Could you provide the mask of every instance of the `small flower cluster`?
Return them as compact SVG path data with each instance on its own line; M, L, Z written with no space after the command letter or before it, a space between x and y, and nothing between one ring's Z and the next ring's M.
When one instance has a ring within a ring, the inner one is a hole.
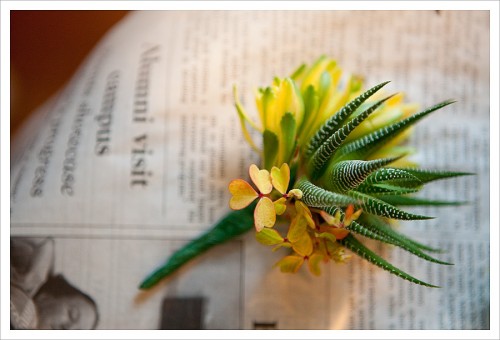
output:
M311 212L308 206L301 201L303 194L300 189L292 189L288 191L290 179L290 169L287 163L283 163L280 168L273 167L270 172L264 169L260 169L254 164L250 165L249 172L250 178L257 188L257 191L246 181L242 179L236 179L230 182L229 190L232 195L229 205L234 210L244 209L257 199L259 199L254 211L254 224L257 232L256 240L265 245L274 246L274 250L284 247L293 249L293 254L286 256L277 263L282 272L296 272L306 260L310 270L313 274L320 275L319 263L331 260L338 262L344 262L348 257L336 242L346 237L349 232L346 227L361 214L361 210L354 212L354 206L349 204L343 217L340 210L333 216L322 210L316 209ZM281 236L280 232L274 228L277 216L283 215L289 221L289 225L286 237Z

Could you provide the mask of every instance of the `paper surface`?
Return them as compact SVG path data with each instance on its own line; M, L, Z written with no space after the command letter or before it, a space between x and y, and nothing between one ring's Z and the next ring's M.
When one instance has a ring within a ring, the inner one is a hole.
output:
M40 270L50 277L59 274L93 300L98 312L97 329L158 329L167 316L162 314L163 298L195 298L201 309L204 329L489 329L489 267L489 13L485 11L168 11L133 12L103 39L64 90L35 114L32 122L13 144L11 167L11 236L14 243L29 238L52 244L52 261ZM138 291L138 284L174 251L209 227L229 210L227 185L231 179L246 176L248 166L259 158L243 140L232 98L232 88L235 83L245 106L254 116L253 89L270 83L272 77L289 75L301 62L311 63L322 53L336 59L344 70L365 76L366 87L391 79L388 92L405 92L408 99L424 108L450 97L459 101L418 124L410 143L420 151L414 158L425 168L473 172L478 174L439 182L423 190L422 197L470 202L467 206L411 210L437 217L428 221L401 223L401 231L420 241L449 250L439 258L455 263L454 267L427 263L403 251L370 244L398 267L423 280L444 287L436 290L408 283L355 257L348 265L328 265L318 279L304 270L293 276L282 274L272 265L282 256L257 243L251 233L207 252L160 286L147 293Z

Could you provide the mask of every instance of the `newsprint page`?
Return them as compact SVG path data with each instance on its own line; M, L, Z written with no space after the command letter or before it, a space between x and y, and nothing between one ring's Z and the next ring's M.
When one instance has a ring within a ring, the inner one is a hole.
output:
M489 192L490 38L489 11L134 11L109 32L90 55L64 89L38 110L11 146L11 328L158 329L194 328L203 329L471 330L490 329L490 211ZM257 117L253 96L256 88L270 83L274 76L289 76L300 63L312 63L322 54L336 59L346 73L363 74L367 88L390 79L386 92L404 92L408 101L418 103L422 109L449 98L458 101L418 123L409 143L420 151L411 157L424 168L472 172L477 175L441 181L419 193L421 197L469 202L460 207L422 208L411 210L436 219L399 224L401 231L421 241L446 250L439 258L454 263L453 267L425 262L408 253L373 243L370 247L410 274L443 288L426 288L404 281L354 256L348 265L329 264L318 278L303 268L295 275L282 274L273 265L284 254L257 243L252 232L211 250L150 291L142 293L137 285L172 253L203 232L228 211L228 181L247 176L248 165L260 159L244 141L233 101L233 85L237 85L240 96L251 117ZM37 303L47 303L53 289L84 297L79 307L73 306L63 314L37 313Z

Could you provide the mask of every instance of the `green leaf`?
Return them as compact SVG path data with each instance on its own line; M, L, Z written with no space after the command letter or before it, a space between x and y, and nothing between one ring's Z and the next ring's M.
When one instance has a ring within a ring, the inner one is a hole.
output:
M439 288L439 287L425 282L417 279L396 267L391 264L375 253L366 247L360 242L351 234L339 241L344 246L371 263L389 272L413 283L429 287L435 288Z
M319 104L319 98L316 91L312 85L309 85L303 94L304 110L304 115L303 122L299 128L297 135L302 139L309 135L310 131L309 130L313 127L312 121L315 119Z
M346 144L339 148L335 157L336 161L348 159L366 159L368 156L382 147L393 138L397 136L401 132L414 124L431 113L455 102L450 100L449 101L445 101L400 121L381 128L369 134Z
M352 119L336 131L323 143L319 147L314 153L309 162L311 177L313 179L320 177L323 173L326 167L327 163L337 150L343 143L350 133L381 105L392 96L389 96L377 102Z
M363 210L369 213L379 216L387 217L396 219L401 220L413 220L432 219L432 217L423 216L409 213L401 210L396 207L389 204L381 200L363 193L352 190L348 192L348 195L356 199L362 203Z
M363 224L363 226L369 229L374 232L384 236L388 236L404 243L409 243L422 250L438 253L443 253L443 250L434 248L423 244L416 241L400 233L395 231L389 224L382 220L382 218L372 215L366 214L362 214L358 220L358 222Z
M420 191L422 187L421 186L408 188L394 185L386 184L375 184L371 185L361 185L355 190L366 194L375 195L379 198L387 202L384 198L386 194L387 195L400 195L414 193Z
M386 158L384 159L380 159L368 161L358 160L342 161L337 163L333 163L329 168L326 175L329 177L325 180L326 188L336 192L343 193L356 188L374 171L390 163L395 161L400 158Z
M455 201L448 201L432 200L421 198L408 196L390 195L380 197L380 199L392 205L399 206L456 206L466 204L469 202Z
M208 250L216 245L221 244L235 237L245 233L254 228L254 221L253 212L256 204L250 204L247 208L240 210L230 212L219 221L208 231L194 239L178 250L173 253L166 262L147 277L140 285L140 289L149 289L165 278L171 275L184 264Z
M348 196L331 192L321 188L313 184L305 178L300 178L295 187L301 190L303 194L302 201L308 206L313 207L324 208L336 205L341 206L345 206L349 204L357 204L359 201Z
M288 112L283 115L280 123L281 131L281 137L279 147L279 159L278 164L280 165L283 163L289 163L294 151L295 152L297 127L295 118L293 114Z
M406 171L406 169L390 168L383 168L375 171L366 178L362 183L364 185L368 185L380 183L394 184L397 183L406 183L405 187L423 184L417 177Z
M302 76L306 68L306 64L302 64L292 73L293 74L289 77L296 81Z
M329 138L358 107L370 97L389 82L387 81L371 88L347 104L325 122L321 127L313 136L306 146L305 156L309 157Z
M411 174L417 178L424 183L427 183L432 181L461 176L475 175L473 174L475 173L461 172L443 171L437 170L415 169L404 169L406 172Z
M274 164L276 158L278 153L279 143L278 139L275 133L268 130L265 130L263 134L264 156L264 165L265 169L270 170Z
M357 222L353 221L350 225L345 228L350 231L372 239L380 241L384 243L391 244L399 247L421 258L430 262L446 265L452 265L450 263L436 259L425 253L421 251L421 249L417 247L410 242L408 242L403 238L395 238L388 234L380 233L376 233Z

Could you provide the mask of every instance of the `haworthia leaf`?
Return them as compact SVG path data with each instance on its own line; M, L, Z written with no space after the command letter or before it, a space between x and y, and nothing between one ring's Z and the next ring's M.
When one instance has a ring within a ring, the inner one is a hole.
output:
M310 168L311 178L314 179L319 178L323 173L327 163L336 151L343 143L350 133L381 105L392 96L389 96L377 102L342 126L323 142L314 153L309 162L310 164Z
M454 102L449 100L450 101L445 101L400 121L381 128L371 133L344 145L339 149L336 155L336 160L351 159L363 159L384 145L391 139L407 128L414 124L429 114Z
M340 193L344 193L359 186L372 172L398 159L399 158L386 158L384 159L380 159L368 161L359 160L343 161L334 164L328 169L327 174L328 178L325 180L327 188Z
M321 188L313 184L305 178L301 178L294 187L302 191L303 195L301 200L308 206L313 207L320 207L320 208L332 206L334 205L343 206L350 204L356 204L359 202L357 200L345 195L334 193Z
M417 279L394 266L372 251L366 247L360 242L351 234L339 241L344 246L363 258L375 265L391 273L411 282L421 285L434 288L439 288L439 287L425 282Z
M357 222L353 221L350 225L345 228L350 231L372 239L397 246L427 261L440 264L447 265L451 265L453 264L443 261L439 260L423 252L417 247L404 239L397 239L387 234L374 232L368 228Z
M431 219L432 217L423 216L409 213L401 210L396 207L389 204L381 200L360 192L352 190L348 192L348 195L356 199L362 203L363 210L369 213L374 214L380 216L392 218L402 220L414 220Z
M264 159L264 165L265 169L270 170L274 164L276 158L278 153L279 146L279 142L276 134L266 129L263 134Z
M404 169L390 168L383 168L375 171L368 176L362 184L365 185L375 184L385 182L392 182L396 181L401 182L408 182L422 184L422 182L416 177Z
M395 196L396 195L400 195L413 193L417 192L422 189L420 186L416 187L410 187L410 188L393 185L387 184L382 184L364 185L362 184L355 189L358 191L366 194L375 195L381 199L387 202L384 198L379 196L391 195Z
M366 214L362 214L358 221L368 228L374 232L379 234L388 235L395 239L399 240L402 242L409 243L420 249L431 252L439 253L443 253L444 251L440 249L434 248L416 241L402 234L397 232L389 225L379 217L372 215Z
M473 173L463 172L442 171L438 170L415 169L403 169L407 172L418 178L421 182L427 183L436 180L444 179L448 178L461 176L474 175Z
M254 228L254 213L255 204L252 204L244 209L230 212L213 226L210 230L190 242L172 254L165 264L163 265L145 279L140 286L141 289L149 289L165 278L172 274L184 264L211 248L217 245L225 242Z
M428 199L409 196L389 195L380 197L380 199L390 204L397 206L455 206L460 205L467 204L467 202L455 201L450 201L430 200Z
M359 106L375 93L389 82L387 81L373 87L356 98L343 107L323 124L320 129L316 132L308 143L306 149L305 156L310 157L343 123Z

